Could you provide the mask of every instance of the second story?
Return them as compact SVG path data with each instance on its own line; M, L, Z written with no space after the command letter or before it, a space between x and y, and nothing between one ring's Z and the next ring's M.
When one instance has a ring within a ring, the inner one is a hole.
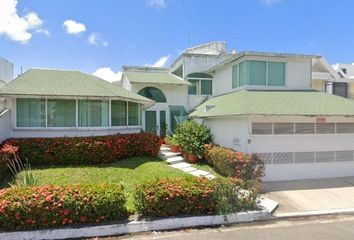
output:
M13 64L7 60L3 58L0 57L0 86L2 81L2 83L4 83L11 82L9 81L13 80Z
M320 58L319 56L281 53L249 52L241 52L226 60L205 70L205 73L212 75L213 79L213 95L219 95L243 89L258 90L311 90L312 70L312 59Z

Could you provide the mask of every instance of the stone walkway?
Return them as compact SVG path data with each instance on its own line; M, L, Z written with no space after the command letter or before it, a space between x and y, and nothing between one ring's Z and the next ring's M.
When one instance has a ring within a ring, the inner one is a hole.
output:
M181 155L181 153L173 153L167 145L162 145L160 149L159 155L162 159L166 160L171 167L178 169L195 176L200 177L205 177L209 179L214 179L215 177L214 175L209 172L195 168L192 164L186 162L184 158Z

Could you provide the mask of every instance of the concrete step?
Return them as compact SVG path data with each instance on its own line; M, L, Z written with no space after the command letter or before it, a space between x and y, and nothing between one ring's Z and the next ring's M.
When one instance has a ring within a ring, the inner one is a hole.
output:
M162 152L160 151L159 155L162 159L166 159L178 156L182 153L177 152L179 153L167 152Z
M177 157L172 157L167 159L166 161L170 164L174 164L178 163L185 162L184 158L181 156L175 156Z
M170 147L162 147L161 146L160 151L171 151Z
M185 168L191 167L192 165L188 163L182 162L183 163L179 163L170 165L171 167L182 170Z
M209 175L210 175L210 173L206 171L202 170L195 170L197 171L188 172L191 174L195 176L202 177Z

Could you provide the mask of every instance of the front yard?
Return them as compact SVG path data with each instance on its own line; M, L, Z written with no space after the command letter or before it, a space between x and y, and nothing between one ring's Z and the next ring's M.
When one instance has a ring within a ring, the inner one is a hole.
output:
M43 167L32 169L34 175L38 177L39 185L60 185L62 186L70 184L88 184L113 183L122 184L127 194L127 207L129 211L134 212L134 201L133 196L137 185L149 180L153 180L157 178L173 178L187 176L187 174L177 169L169 167L165 161L150 157L132 157L109 164L99 165L79 165L71 166Z

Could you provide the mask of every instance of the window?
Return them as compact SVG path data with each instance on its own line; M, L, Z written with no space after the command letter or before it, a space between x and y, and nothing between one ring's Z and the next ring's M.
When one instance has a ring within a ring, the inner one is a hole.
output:
M141 125L141 113L139 104L137 103L128 102L128 125L130 126L134 126Z
M348 95L348 84L346 83L338 82L334 82L333 85L333 94L338 96L347 97Z
M315 124L313 123L295 123L295 133L298 134L314 134L315 132Z
M48 99L47 102L47 122L48 120L47 126L50 127L75 127L76 125L76 100L58 99Z
M18 127L45 127L46 123L45 122L45 103L46 105L45 99L31 99L17 98L16 103L16 116L17 120L16 125Z
M188 81L192 84L188 86L188 94L191 95L212 95L212 76L202 73L192 73L187 76Z
M142 89L137 93L140 95L155 101L158 102L166 102L166 98L162 91L160 89L153 87L146 87Z
M105 127L109 126L109 102L106 100L79 100L79 107L78 105L79 113L79 127Z
M182 106L175 106L171 105L169 106L170 112L170 122L171 130L174 131L178 124L179 124L188 118L188 115L184 107Z
M111 103L111 125L114 126L126 126L127 124L127 102L118 100L112 100Z
M274 130L274 134L293 134L294 132L294 124L292 123L274 123L274 127L273 125Z
M239 86L239 65L237 64L238 65L234 65L232 68L232 88L235 88Z
M271 86L285 86L285 63L283 62L268 62L268 85Z
M274 62L262 61L248 60L235 65L234 65L232 69L232 87L234 88L246 85L265 86L285 86L285 62Z

